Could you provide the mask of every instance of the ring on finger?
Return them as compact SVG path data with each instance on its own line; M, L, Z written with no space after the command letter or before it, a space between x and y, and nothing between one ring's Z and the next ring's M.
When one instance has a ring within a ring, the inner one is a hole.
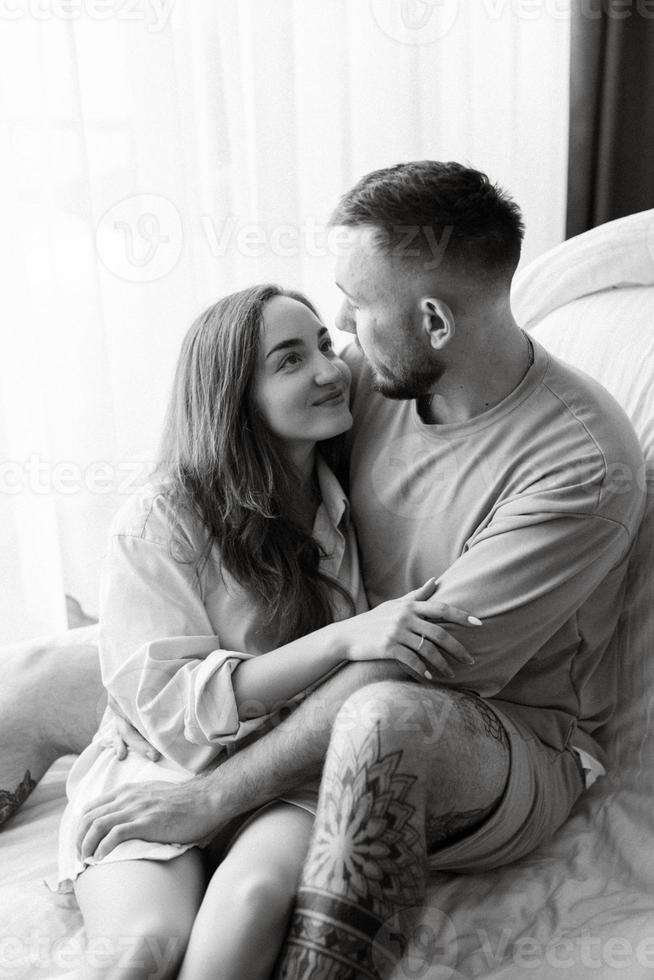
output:
M420 650L424 642L425 637L423 636L425 635L421 634L420 641L419 646L418 644L417 650Z

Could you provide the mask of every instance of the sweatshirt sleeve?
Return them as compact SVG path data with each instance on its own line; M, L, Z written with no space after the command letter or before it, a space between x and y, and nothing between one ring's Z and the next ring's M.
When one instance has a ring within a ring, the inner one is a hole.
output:
M451 662L457 676L451 683L468 687L483 696L492 697L502 690L531 658L546 651L548 643L563 626L574 618L580 608L593 593L604 590L606 601L615 606L624 578L624 566L629 556L633 535L623 523L597 513L583 512L559 507L545 495L535 495L502 505L485 528L475 535L469 546L438 580L436 593L442 601L472 611L483 620L480 631L451 628L474 656L476 663L460 672L457 664Z
M194 562L181 561L174 557L164 534L160 537L151 534L113 533L103 569L100 602L100 653L103 681L110 694L116 699L124 716L165 756L195 773L208 764L226 744L246 736L264 723L264 716L240 723L231 678L235 668L248 654L221 648L220 637L214 630L203 601Z

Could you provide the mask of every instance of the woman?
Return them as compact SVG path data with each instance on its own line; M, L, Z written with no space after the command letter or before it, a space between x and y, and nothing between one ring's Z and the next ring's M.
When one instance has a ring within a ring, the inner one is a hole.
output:
M420 613L420 601L433 593L433 584L367 613L360 579L353 528L348 525L346 497L324 458L334 453L334 440L351 426L348 398L350 378L314 308L304 297L265 284L225 297L196 320L183 342L154 483L119 512L113 526L101 591L100 618L103 681L124 715L164 757L157 764L134 753L119 762L111 746L111 715L107 713L93 742L72 768L60 838L59 891L74 891L87 930L88 950L84 977L175 976L194 980L269 977L280 949L309 838L318 790L313 784L256 812L231 840L205 891L205 865L198 843L167 845L135 840L122 842L102 860L81 861L74 845L79 816L89 801L126 783L153 779L184 780L213 762L220 753L235 751L240 740L269 726L276 707L298 697L345 661L392 657L417 676L432 677L418 652L448 670L439 650L443 629ZM466 625L466 613L449 618ZM391 632L395 644L379 642Z

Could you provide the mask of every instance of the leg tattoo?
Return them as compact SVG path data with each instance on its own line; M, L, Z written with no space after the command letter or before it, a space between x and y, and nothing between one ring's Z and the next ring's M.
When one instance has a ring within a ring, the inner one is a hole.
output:
M426 824L426 836L429 850L445 845L453 844L480 827L496 808L501 798L500 794L486 805L472 808L461 808L445 812L434 811L430 806L427 807ZM453 706L461 719L465 733L471 740L488 739L498 743L507 753L509 749L508 735L496 714L483 700L464 693L452 692Z
M489 806L462 811L454 811L442 814L428 814L426 822L426 835L429 849L439 846L452 844L476 829L487 819L497 806L497 801L493 801Z
M288 978L310 977L314 980L374 980L389 973L395 960L390 951L374 942L384 920L399 909L416 905L423 895L425 873L424 788L417 774L412 773L402 750L383 752L380 725L376 723L363 743L356 747L351 742L330 748L313 836L279 977Z
M507 749L509 744L507 733L494 711L480 698L474 698L466 694L455 695L455 705L463 720L467 731L478 738L480 734L497 741Z

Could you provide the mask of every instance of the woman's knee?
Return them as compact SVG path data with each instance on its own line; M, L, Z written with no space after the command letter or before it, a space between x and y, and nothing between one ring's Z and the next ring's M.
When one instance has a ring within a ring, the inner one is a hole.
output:
M255 917L254 922L261 917L284 920L287 916L294 901L298 883L295 876L289 873L287 868L275 865L264 867L252 868L245 872L234 886L229 901L242 909L244 914Z

